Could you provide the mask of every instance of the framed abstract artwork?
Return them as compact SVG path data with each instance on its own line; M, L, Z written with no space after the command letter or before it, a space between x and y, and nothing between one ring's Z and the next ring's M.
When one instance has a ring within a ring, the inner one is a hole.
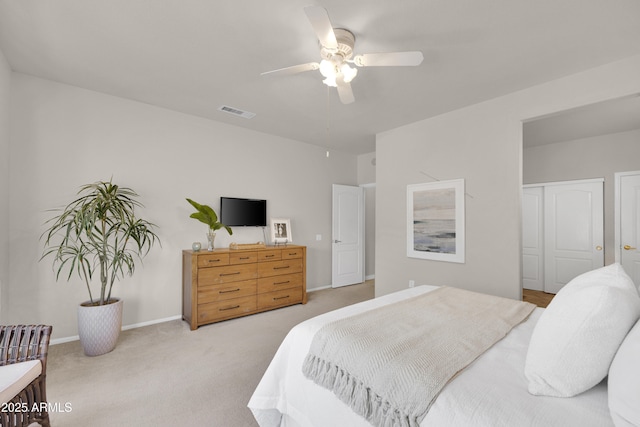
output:
M455 180L441 181L419 184L407 185L407 257L461 263L465 263L465 193L464 178Z

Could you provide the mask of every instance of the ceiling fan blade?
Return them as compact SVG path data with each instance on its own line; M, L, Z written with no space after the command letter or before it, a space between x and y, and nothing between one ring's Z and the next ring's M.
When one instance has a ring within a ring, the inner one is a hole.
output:
M358 55L354 57L353 61L356 65L365 67L366 66L416 66L421 64L423 60L423 54L419 51L412 51L408 52L401 52L379 53Z
M327 48L333 49L337 49L338 45L335 34L326 9L319 6L306 6L304 9L307 16L316 34L321 45Z
M319 64L315 62L311 63L308 63L279 69L261 73L261 76L268 75L290 75L308 71L319 70Z
M344 81L342 77L336 79L337 88L338 94L340 99L343 104L349 104L354 102L355 100L352 89L350 83Z

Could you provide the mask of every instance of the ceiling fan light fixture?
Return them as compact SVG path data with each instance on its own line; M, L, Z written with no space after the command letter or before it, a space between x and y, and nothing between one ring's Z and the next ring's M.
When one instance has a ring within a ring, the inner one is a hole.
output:
M327 76L323 81L324 84L330 87L337 87L336 76L337 75L332 75L334 76Z
M321 60L319 69L321 73L325 78L323 81L324 84L331 87L337 87L336 78L337 74L337 70L335 64L328 60Z
M324 78L323 83L328 86L337 88L340 101L344 104L349 104L355 101L350 82L358 75L358 67L417 66L421 64L424 58L421 51L394 52L363 54L353 56L354 52L355 36L351 31L343 28L333 28L326 9L320 6L308 6L303 9L317 37L320 48L321 63L313 62L284 68L263 73L262 75L280 74L278 75L292 74L314 70L319 70Z
M335 77L337 73L335 65L330 61L328 60L324 59L320 62L320 65L319 69L322 75L327 78L331 76Z
M356 68L351 68L347 63L343 63L341 67L341 72L343 76L344 80L344 82L348 83L352 81L356 76L358 71Z
M351 82L356 76L358 70L349 66L348 64L344 62L338 65L334 61L326 60L322 60L319 67L320 72L325 78L323 81L324 84L331 87L337 87L336 79L339 77L341 79L346 83Z

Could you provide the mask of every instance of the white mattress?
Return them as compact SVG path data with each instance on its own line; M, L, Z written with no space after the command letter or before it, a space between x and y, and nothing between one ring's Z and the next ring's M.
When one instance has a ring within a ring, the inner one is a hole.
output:
M572 398L558 398L534 396L527 393L527 383L523 373L528 343L534 327L543 310L537 308L528 320L517 326L503 339L486 352L446 386L434 403L420 426L484 426L488 427L539 426L596 426L600 427L613 426L608 407L606 381L586 392ZM302 376L301 367L314 335L325 323L433 290L433 286L419 286L333 311L302 322L291 330L284 340L254 393L248 405L261 427L300 427L371 426L366 420L355 413L328 391Z

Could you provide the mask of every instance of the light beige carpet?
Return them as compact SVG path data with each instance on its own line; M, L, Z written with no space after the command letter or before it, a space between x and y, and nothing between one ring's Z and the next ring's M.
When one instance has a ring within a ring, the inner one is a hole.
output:
M85 357L78 341L50 346L47 371L47 395L49 403L60 409L50 414L53 427L147 426L185 426L240 427L257 425L246 404L283 338L295 324L319 314L374 297L373 280L362 284L336 289L328 289L309 293L309 302L305 305L298 305L200 327L197 331L190 331L186 322L177 320L122 332L116 349L110 353L96 357Z

